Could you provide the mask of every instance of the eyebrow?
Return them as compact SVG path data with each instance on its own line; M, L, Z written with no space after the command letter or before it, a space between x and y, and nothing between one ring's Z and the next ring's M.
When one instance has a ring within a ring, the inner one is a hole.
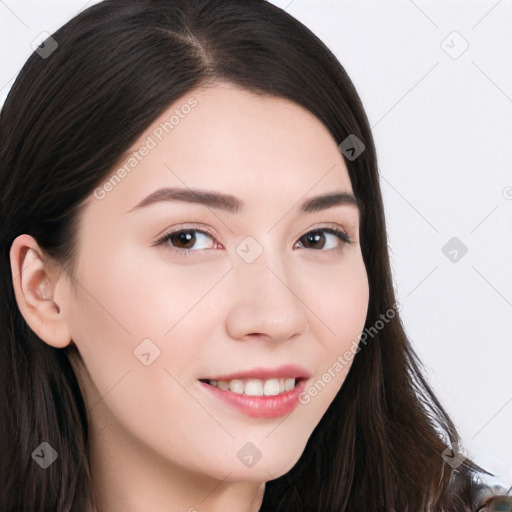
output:
M229 194L200 189L184 188L160 188L143 199L126 213L154 204L162 202L183 202L203 205L207 207L225 211L229 213L239 213L243 210L244 203L241 199ZM320 195L307 199L300 204L299 211L302 213L309 213L321 211L332 207L341 206L350 206L360 209L358 201L355 196L351 193L343 191L337 191L331 193Z

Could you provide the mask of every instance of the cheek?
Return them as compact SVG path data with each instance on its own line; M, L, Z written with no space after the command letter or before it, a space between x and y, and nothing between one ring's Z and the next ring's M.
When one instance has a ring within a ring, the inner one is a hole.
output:
M337 279L333 279L333 272L328 273L330 278L325 280L326 284L323 289L312 296L312 308L322 320L317 322L317 334L315 338L321 347L318 353L318 365L314 380L310 385L304 398L304 403L314 402L313 408L323 414L343 384L349 370L358 347L361 333L364 328L367 314L369 295L368 279L362 257L347 261L340 269Z
M200 405L192 399L183 386L188 384L190 370L197 355L191 328L177 340L190 343L176 343L176 338L187 324L188 317L165 337L164 333L172 328L197 299L185 282L158 279L150 272L134 272L127 258L123 261L113 258L91 266L90 271L81 273L80 281L87 284L87 291L80 287L72 312L72 336L83 358L88 373L80 375L85 384L88 406L95 411L95 428L103 429L105 418L111 419L134 439L138 439L171 458L180 460L184 465L189 457L186 450L200 439L205 439L204 424L208 419ZM146 338L155 344L145 345L144 352L149 352L151 363L146 366L142 361L144 357L138 348ZM203 422L196 422L193 418L204 418ZM201 446L204 454L208 446ZM199 291L199 284L193 290Z
M331 269L327 269L321 286L310 287L311 308L319 317L319 327L323 334L317 337L324 345L327 353L337 352L346 348L354 338L358 340L366 319L369 296L369 286L366 271L362 257L358 258L356 253L353 258L346 260L335 273Z
M230 268L229 262L195 265L192 256L188 262L181 261L188 257L174 256L173 259L166 255L165 249L153 247L134 250L127 248L127 252L124 256L124 268L119 267L111 273L112 289L118 290L118 294L111 294L106 300L120 300L121 309L120 313L132 332L146 338L151 334L158 338L170 339L173 329L189 316L196 314L197 306L208 301L210 293ZM122 298L115 297L123 294Z
M147 411L162 411L162 405L186 400L182 389L170 374L174 376L182 383L186 382L197 358L200 340L207 338L206 325L201 332L198 317L205 319L207 300L202 299L226 271L218 267L215 271L194 271L182 265L172 265L162 258L158 260L128 247L119 250L120 244L111 244L111 251L91 251L82 258L84 264L76 271L80 282L87 283L86 288L78 286L80 292L74 303L71 321L72 337L78 347L90 375L95 401L106 394L106 401L118 416L130 421L135 404Z
M173 327L193 309L195 305L215 284L224 272L220 269L215 270L196 267L195 269L180 262L166 260L164 251L155 247L135 248L127 243L123 247L120 243L109 244L109 249L101 252L90 251L89 255L84 255L83 261L87 261L80 270L80 279L87 284L88 298L93 299L97 307L92 303L89 313L102 317L108 315L106 326L97 321L98 327L110 329L111 325L122 335L128 336L132 340L155 337L157 340L165 336Z

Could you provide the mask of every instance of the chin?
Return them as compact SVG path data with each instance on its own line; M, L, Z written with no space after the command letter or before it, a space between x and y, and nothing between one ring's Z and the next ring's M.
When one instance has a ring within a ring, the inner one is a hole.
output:
M256 462L246 466L244 463L237 460L235 465L230 461L227 465L219 461L213 464L211 468L210 476L223 481L230 482L250 482L261 483L276 479L289 472L295 465L300 457L301 453L284 458L282 453L278 458L274 455L266 457L264 455Z

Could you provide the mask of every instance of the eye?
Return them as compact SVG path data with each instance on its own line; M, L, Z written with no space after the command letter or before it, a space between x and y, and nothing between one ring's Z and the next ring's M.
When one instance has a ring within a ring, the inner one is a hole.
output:
M189 228L182 229L166 233L161 238L156 241L154 245L168 244L171 245L171 250L185 256L193 252L196 252L200 250L212 249L215 244L213 243L208 244L208 240L214 241L214 235L206 231ZM196 249L191 249L194 245Z
M338 248L341 241L341 245L353 243L346 232L338 228L318 228L307 233L300 238L298 242L303 247L307 249L311 248L329 250ZM308 247L308 245L313 245L313 247Z

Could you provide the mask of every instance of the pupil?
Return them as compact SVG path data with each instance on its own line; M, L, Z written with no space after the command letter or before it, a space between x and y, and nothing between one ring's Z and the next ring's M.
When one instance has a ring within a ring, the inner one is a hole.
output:
M188 243L192 242L191 244L193 246L195 237L189 232L184 232L176 235L176 236L179 240L181 243L182 241L185 246Z
M322 236L320 232L316 232L307 236L308 242L309 244L309 241L312 241L313 243L321 241Z

